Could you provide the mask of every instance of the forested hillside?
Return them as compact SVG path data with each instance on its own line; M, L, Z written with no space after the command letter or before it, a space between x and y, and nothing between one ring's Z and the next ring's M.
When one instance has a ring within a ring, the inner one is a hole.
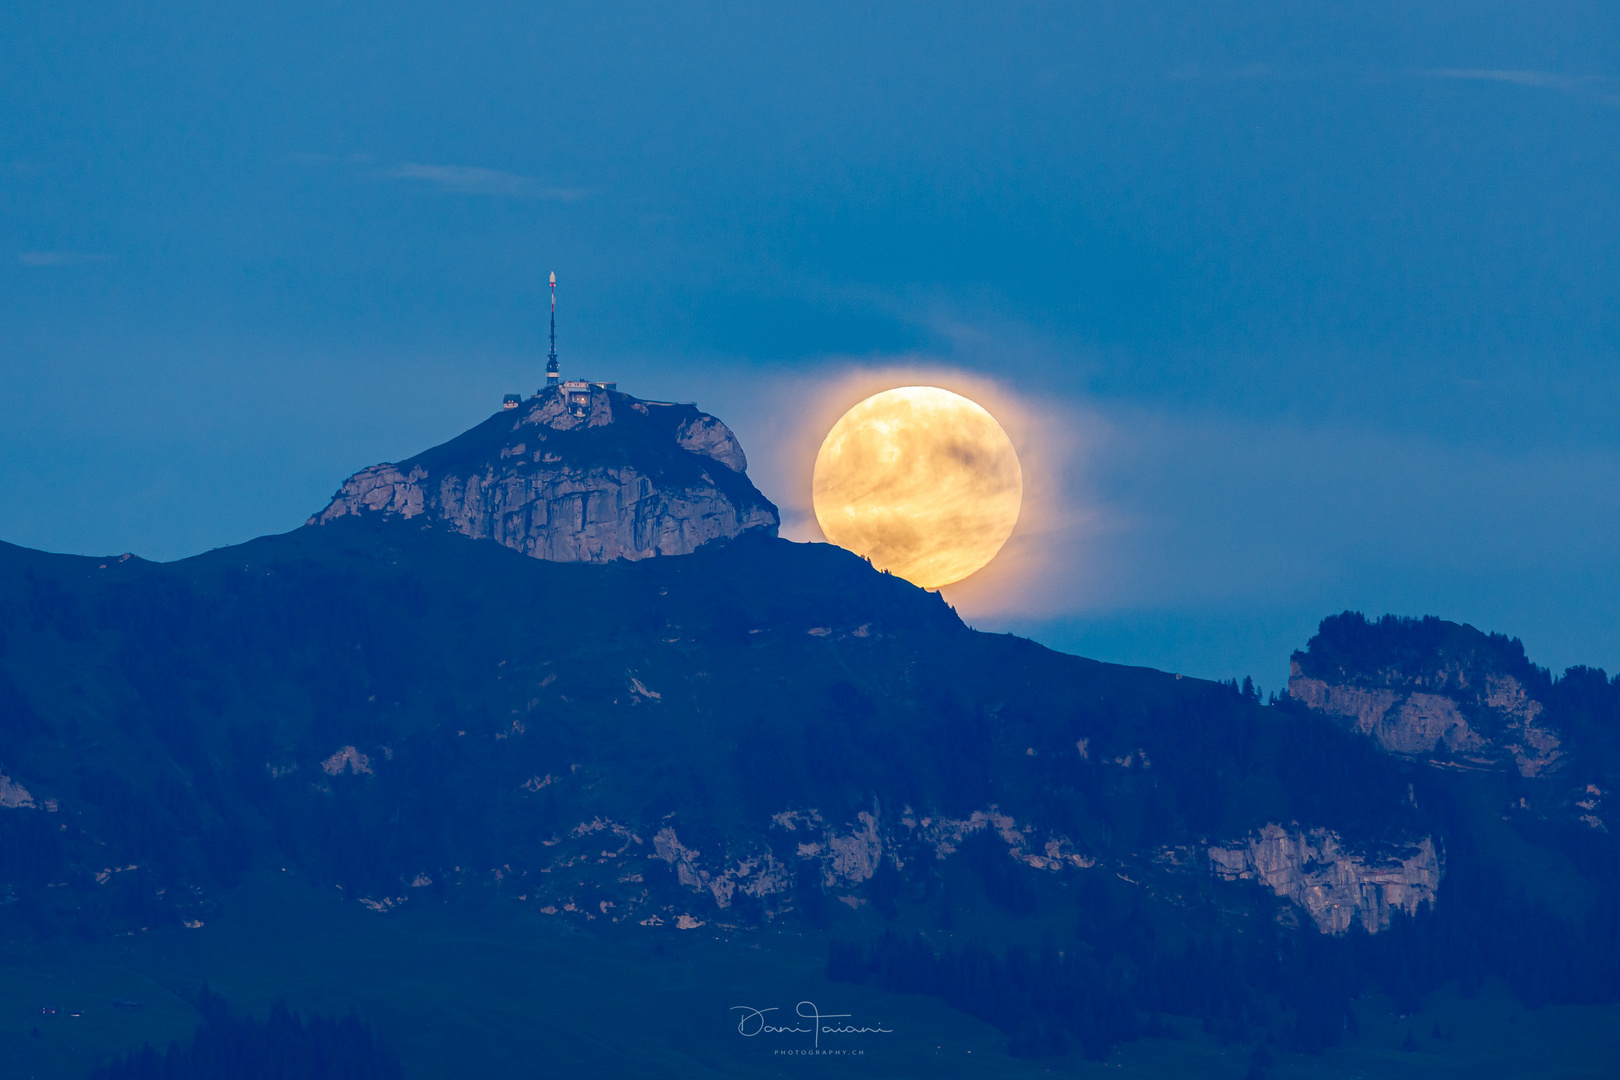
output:
M1503 978L1527 1001L1608 1001L1620 994L1620 880L1612 834L1575 816L1536 811L1591 759L1584 750L1550 777L1446 769L1385 752L1355 730L1288 699L1265 704L1249 689L1068 657L1016 638L969 631L942 601L837 549L749 535L686 556L600 566L556 564L402 521L347 519L169 564L75 558L0 547L0 933L13 941L209 922L254 873L285 867L381 914L407 903L455 906L469 889L607 933L659 936L701 926L730 936L795 929L837 938L828 969L836 979L935 995L1002 1028L1019 1054L1095 1054L1184 1017L1234 1040L1271 1034L1295 1049L1317 1050L1345 1036L1350 1000L1372 988L1408 1002L1445 983ZM1610 745L1614 688L1602 673L1581 670L1540 683L1578 747Z

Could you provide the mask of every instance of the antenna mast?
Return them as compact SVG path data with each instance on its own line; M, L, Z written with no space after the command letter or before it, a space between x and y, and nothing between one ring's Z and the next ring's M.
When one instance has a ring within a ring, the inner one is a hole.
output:
M546 371L546 388L553 388L559 385L559 369L556 348L555 317L556 303L556 277L555 272L550 272L550 305L551 309L550 328L550 349Z

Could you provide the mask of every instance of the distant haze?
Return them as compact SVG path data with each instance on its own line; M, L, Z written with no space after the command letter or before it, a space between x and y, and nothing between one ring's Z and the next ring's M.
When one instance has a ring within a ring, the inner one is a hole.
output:
M170 558L298 526L354 470L441 443L542 382L546 272L557 271L563 373L612 379L636 396L696 401L738 431L757 482L804 538L813 447L853 393L918 381L973 390L1008 429L1026 469L1026 522L991 567L945 593L971 621L1093 656L1275 686L1320 616L1347 608L1442 616L1521 636L1537 662L1620 666L1620 418L1620 59L1615 5L1251 4L1227 12L1192 4L628 5L568 11L497 5L211 9L161 4L133 10L21 0L0 19L0 540L55 550Z

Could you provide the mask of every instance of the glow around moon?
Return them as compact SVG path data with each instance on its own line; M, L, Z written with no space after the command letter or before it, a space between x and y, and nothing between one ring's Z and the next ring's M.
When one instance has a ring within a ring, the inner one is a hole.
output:
M1004 545L1019 517L1023 486L1021 469L1012 442L990 412L965 397L936 387L910 386L883 391L855 405L834 425L818 451L813 478L813 507L822 531L829 541L869 558L873 564L927 589L960 581L986 565Z

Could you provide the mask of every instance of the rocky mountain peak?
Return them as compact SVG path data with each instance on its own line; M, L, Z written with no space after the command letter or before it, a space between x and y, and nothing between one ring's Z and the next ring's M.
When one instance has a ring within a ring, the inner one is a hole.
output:
M546 389L516 407L502 410L455 439L401 462L375 465L351 476L310 524L324 524L341 517L377 514L441 524L472 538L489 538L541 560L594 563L689 553L704 543L756 530L774 534L779 522L777 508L748 480L746 455L727 425L691 405L640 400L599 383Z
M1387 616L1373 622L1356 612L1326 618L1304 651L1293 653L1288 695L1313 709L1347 721L1386 751L1408 755L1437 755L1447 764L1478 767L1510 765L1526 776L1538 776L1563 758L1560 735L1545 715L1550 682L1547 672L1528 661L1520 641L1432 617L1416 619Z

